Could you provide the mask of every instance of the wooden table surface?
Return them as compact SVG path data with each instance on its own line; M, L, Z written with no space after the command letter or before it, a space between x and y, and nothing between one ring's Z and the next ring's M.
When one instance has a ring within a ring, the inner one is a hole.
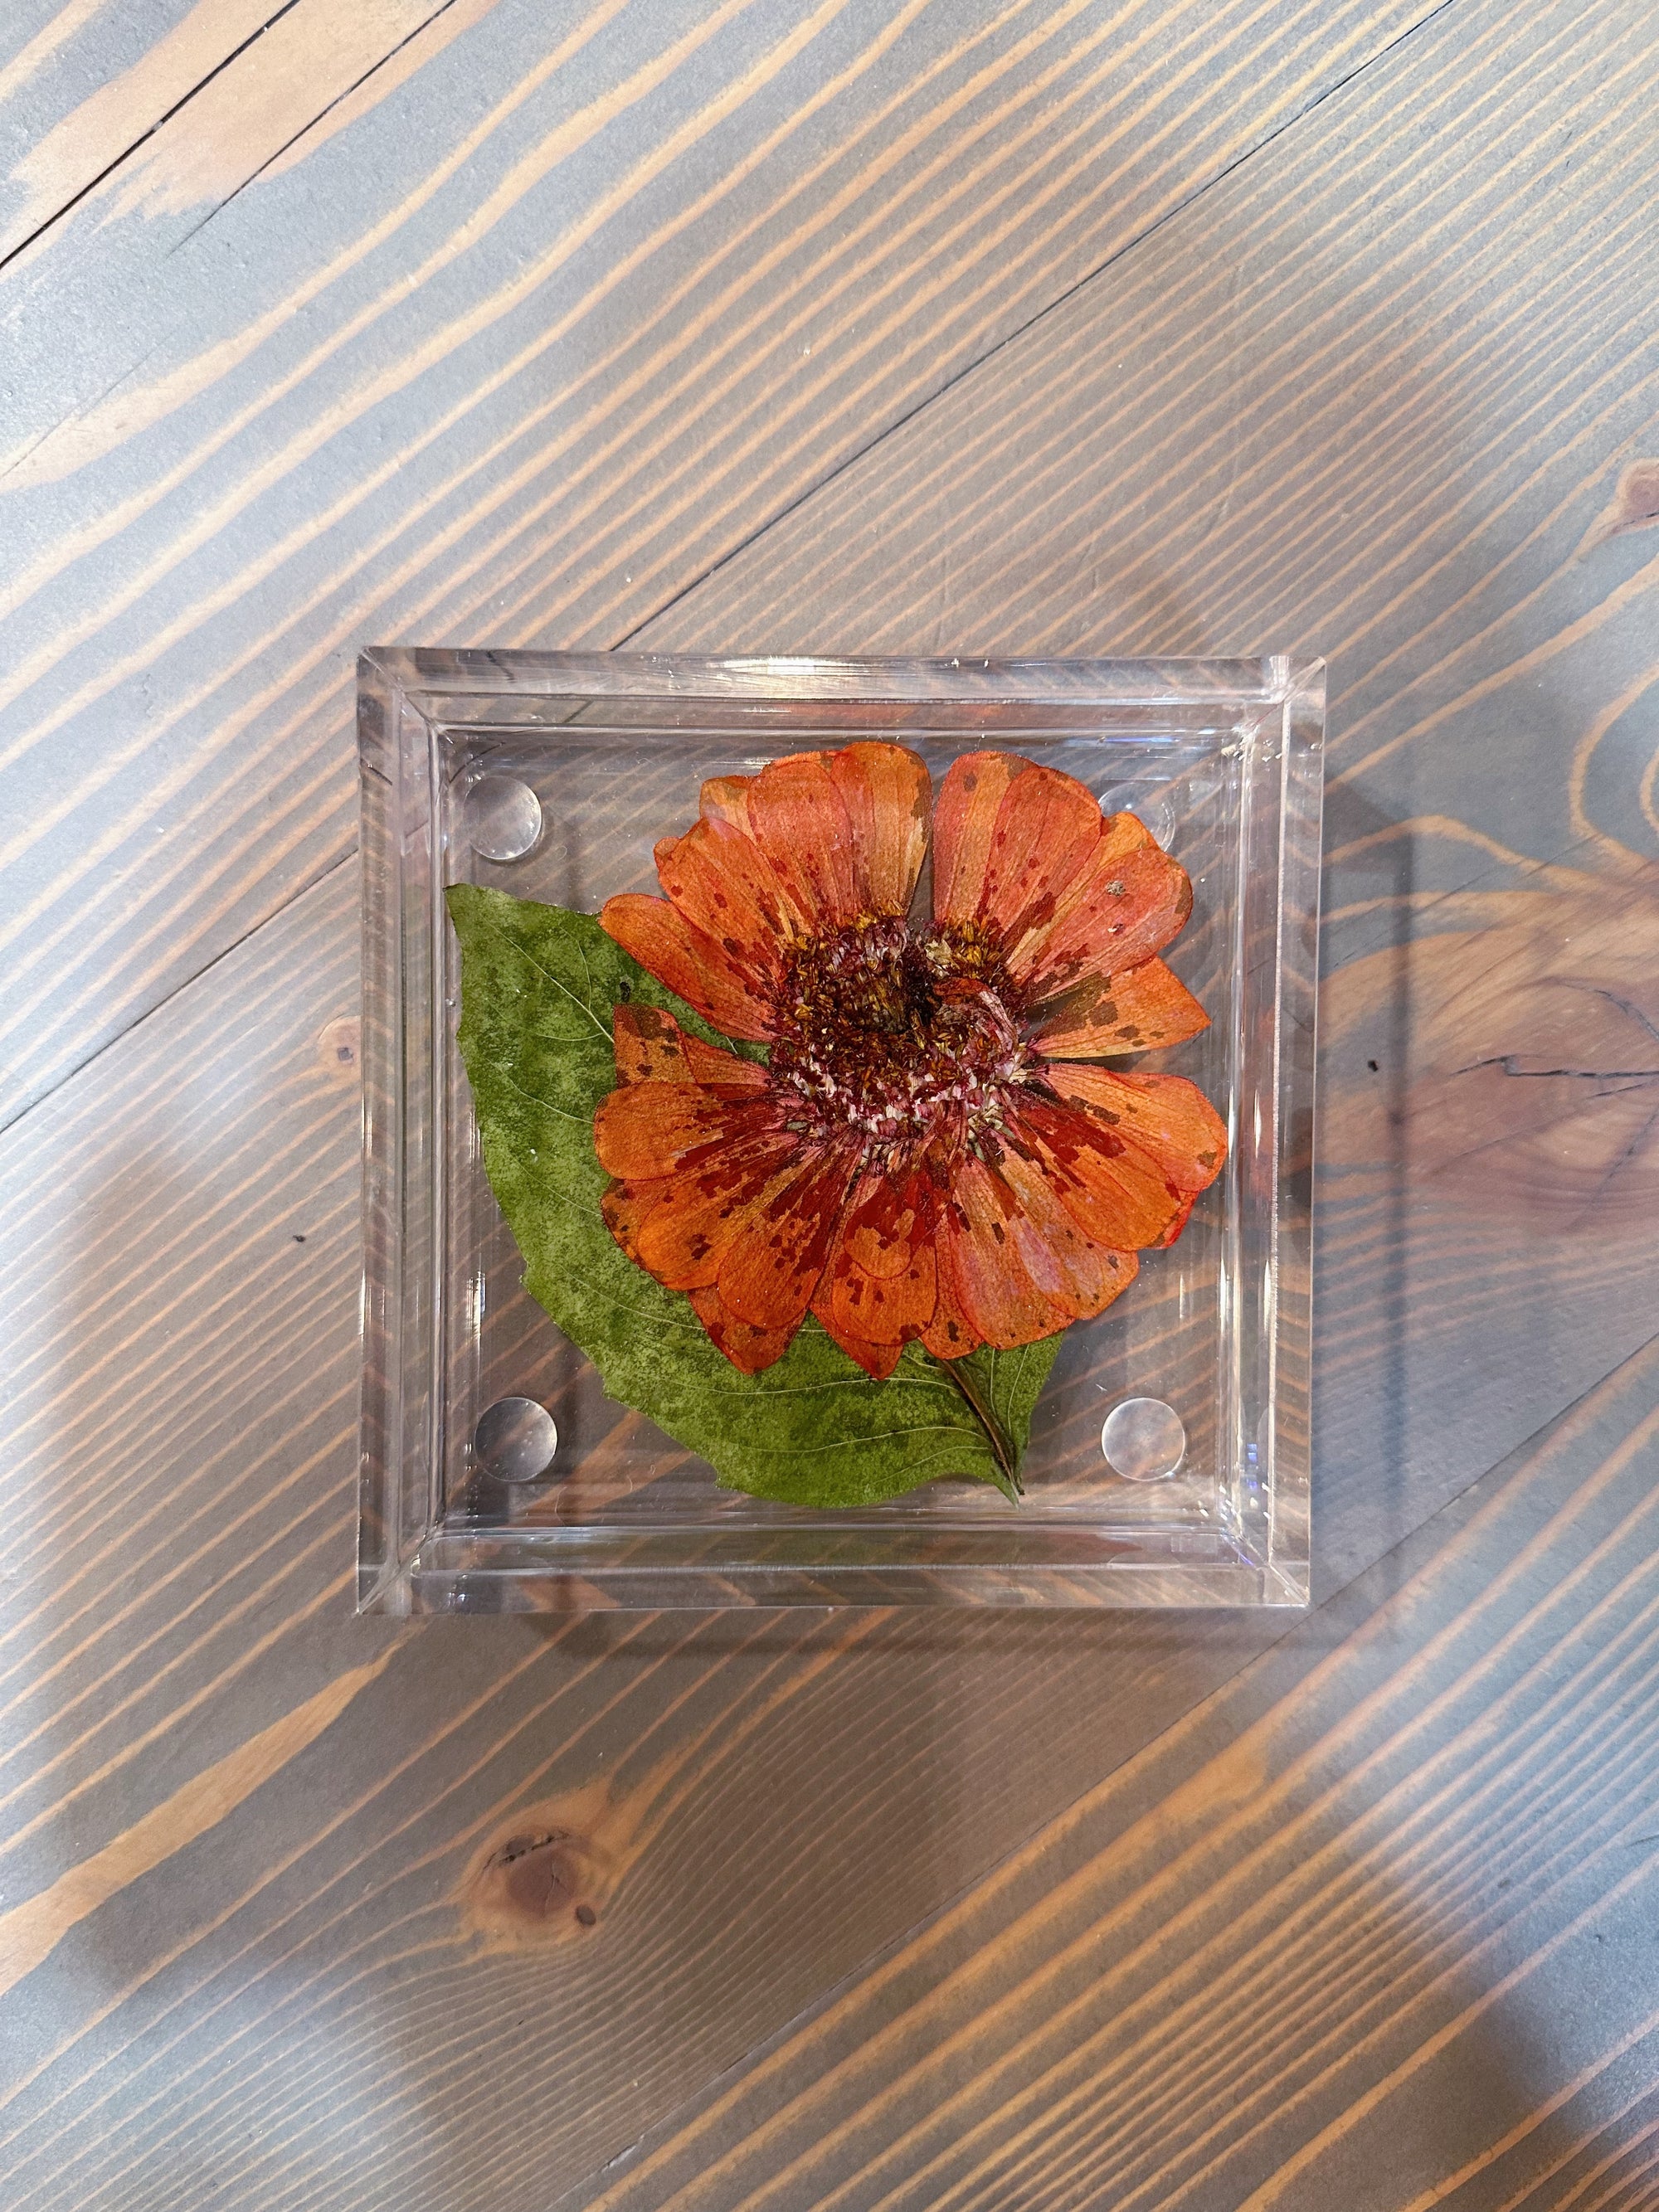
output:
M1650 0L9 0L0 24L0 1267L4 1269L0 1583L0 2203L7 2212L875 2212L1190 2207L1192 2212L1590 2212L1659 2204L1659 21ZM1332 669L1317 1210L1316 1607L1308 1615L761 1613L393 1622L351 1617L359 1256L353 657L367 642L867 652L1325 653ZM562 1869L532 1848L506 1892L479 1869L553 1827L580 1839Z

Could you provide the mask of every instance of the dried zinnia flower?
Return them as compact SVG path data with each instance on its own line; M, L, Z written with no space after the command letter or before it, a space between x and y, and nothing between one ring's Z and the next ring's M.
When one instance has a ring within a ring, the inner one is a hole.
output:
M598 1109L594 1140L611 1182L605 1216L621 1247L665 1287L685 1291L714 1344L750 1374L780 1358L808 1310L872 1376L885 1376L912 1338L943 1358L1034 1341L1103 1309L1135 1276L1138 1249L1171 1242L1225 1156L1222 1121L1194 1085L1176 1076L1123 1073L1085 1062L1184 1040L1207 1025L1203 1009L1158 957L1190 913L1189 879L1133 815L1105 816L1083 785L1056 771L996 751L957 760L932 810L927 767L907 748L866 742L773 762L757 775L706 783L698 822L654 854L666 900L630 893L606 903L602 926L648 970L729 1036L769 1045L765 1066L705 1044L658 1011L623 1005L614 1016L618 1087ZM911 918L932 813L932 919Z

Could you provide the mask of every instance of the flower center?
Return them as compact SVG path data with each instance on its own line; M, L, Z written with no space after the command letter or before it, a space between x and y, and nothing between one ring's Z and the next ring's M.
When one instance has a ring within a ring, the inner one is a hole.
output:
M802 1129L823 1137L850 1128L894 1158L918 1153L936 1138L967 1144L1002 1121L1007 1090L1024 1078L1034 1060L1019 1031L1019 1002L991 947L963 932L934 929L918 941L902 919L877 917L807 941L792 950L775 1002L775 1039L769 1058L774 1079L799 1096Z

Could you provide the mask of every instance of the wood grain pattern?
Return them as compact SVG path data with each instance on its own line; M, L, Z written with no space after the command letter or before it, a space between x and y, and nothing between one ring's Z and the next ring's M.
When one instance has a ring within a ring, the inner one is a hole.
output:
M1139 1751L1158 1777L1197 1724L1180 1719L1283 1632L1282 1621L592 1622L544 1638L521 1622L438 1623L411 1637L344 1618L350 1487L356 1103L337 1055L350 990L351 884L341 871L21 1124L0 1155L7 1235L39 1328L21 1364L7 1492L40 1542L13 1555L0 1652L6 1895L58 1945L4 2006L15 2069L0 2123L18 2203L186 2202L211 2173L216 2202L534 2205L605 2160L951 1893L987 1875L1031 1827ZM1464 1504L1413 1553L1447 1575L1429 1626L1498 1573L1504 1555ZM1528 1586L1557 1591L1528 1651L1573 1618L1582 1458L1549 1461L1568 1532L1531 1559ZM562 1875L479 1917L479 1864L550 1832L568 1838ZM1651 1498L1651 1364L1613 1383L1571 1432L1607 1438L1609 1403L1639 1431L1619 1474ZM445 2082L485 2069L514 2085L506 2122L447 2124ZM1324 1663L1395 1571L1300 1632L1298 1669ZM1211 1760L1187 1801L1212 1811L1240 1712L1230 1705L1199 1730ZM1363 1683L1426 1602L1414 1585L1352 1663ZM1152 1838L1164 1836L1170 1806L1131 1768ZM352 1712L314 1740L307 1723L345 1683ZM1613 1551L1644 1566L1651 1547L1640 1519ZM1334 1726L1355 1685L1350 1672L1316 1709ZM252 1765L259 1794L227 1792L220 1777ZM1045 1838L1032 1894L1054 1878L1057 1846ZM1005 2008L1054 2011L1048 1983ZM1425 1696L1419 1672L1394 1698L1403 1712ZM1031 1950L1024 1932L1004 1952L1013 1975ZM101 1877L125 1864L132 1884L102 1895ZM906 2090L929 2112L933 2072ZM160 1833L166 1867L142 1877Z
M0 33L0 164L7 173L0 192L0 258L9 257L131 149L199 79L257 31L280 0L228 0L221 6L175 0L142 11L119 9L110 0L73 0L64 7L12 8ZM125 86L122 98L111 97L116 83ZM186 19L194 15L196 29L186 32Z
M330 2186L351 2203L544 2203L534 2173L509 2197L441 2111L416 2130L433 2170L411 2179L406 2162L422 2083L479 2067L511 2080L562 2185L595 2166L1026 1834L1285 1630L1284 1619L1085 1622L793 1617L434 1622L414 1633L348 1614L355 1449L356 1097L331 1049L351 998L355 884L340 870L25 1119L0 1144L8 1310L24 1312L4 1451L15 1528L0 1621L0 1885L21 1935L57 1946L0 2001L10 2062L0 2102L0 2154L18 2204L180 2203L209 2170L224 2201L276 2204ZM480 1917L475 1869L506 1843L558 1829L584 1876L566 1916ZM354 1693L320 1735L308 1726L343 1680ZM133 1879L106 1898L103 1880L125 1860ZM624 1988L646 2006L629 2025L618 2009Z
M354 1697L380 1674L393 1654L389 1650L362 1667L337 1675L321 1690L187 1782L103 1847L0 1917L0 1995L35 1970L79 1923L212 1828L275 1776L337 1719Z
M131 64L104 81L43 131L35 82L50 55L34 40L0 76L0 118L28 149L9 173L8 216L0 224L0 264L44 244L48 227L94 191L98 221L210 212L280 160L293 160L384 94L485 11L493 0L362 0L345 11L308 0L200 0Z
M0 231L0 262L40 239L49 224L115 167L128 163L136 173L149 167L155 135L191 97L209 90L232 62L247 52L289 12L280 0L200 0L125 67L111 73L44 130L37 83L40 66L52 58L33 40L0 80L0 101L9 89L23 112L4 115L13 143L27 141L27 149L8 175L7 218ZM173 141L199 136L193 127L171 134Z
M1640 452L1658 447L1659 250L1640 213L1656 187L1653 17L1642 5L1532 10L1522 37L1508 9L1462 0L858 463L637 637L641 646L772 643L781 649L1194 652L1284 647L1328 655L1332 684L1327 914L1326 1149L1318 1255L1322 1353L1317 1404L1327 1589L1374 1558L1330 1541L1333 1498L1366 1497L1385 1547L1659 1328L1644 1225L1654 1172L1655 839L1655 544L1639 528L1605 535L1604 509Z
M1632 0L1571 8L1087 5L456 4L218 210L183 204L192 100L156 136L144 212L115 213L121 166L8 271L15 356L3 818L9 1096L33 1104L0 1139L0 1252L8 1343L0 1621L0 2197L9 2212L706 2207L1362 2206L1512 2212L1659 2203L1653 1760L1655 854L1652 605L1654 27ZM1316 1540L1322 1607L1308 1619L765 1617L434 1621L409 1632L348 1615L356 1368L356 896L344 764L346 655L363 632L520 643L619 638L673 597L643 640L782 647L1327 650L1336 675L1323 1070ZM27 19L36 86L89 40L113 80L143 52L76 7Z
M596 2212L744 2212L878 2203L896 2208L1365 2205L1535 2208L1575 2203L1636 2124L1647 2132L1659 2058L1659 1991L1650 1957L1659 1877L1652 1761L1659 1721L1652 1658L1659 1614L1653 1474L1659 1455L1659 1346L1638 1354L1542 1437L1042 1832L988 1881L868 1971L631 2160L624 2177L571 2197Z
M234 197L187 204L186 180L219 161L191 139L215 113L205 93L153 140L143 178L121 167L0 279L17 400L0 459L0 502L16 570L0 587L5 677L0 679L0 945L14 981L0 1024L4 1112L14 1113L351 848L350 665L365 637L481 643L614 642L861 448L1421 20L1434 0L1002 0L963 12L952 0L638 0L506 1L444 44L441 17L405 51L430 57L411 75L377 71L345 129L312 132ZM237 125L262 155L271 137L254 105ZM235 111L249 70L239 62L222 99Z

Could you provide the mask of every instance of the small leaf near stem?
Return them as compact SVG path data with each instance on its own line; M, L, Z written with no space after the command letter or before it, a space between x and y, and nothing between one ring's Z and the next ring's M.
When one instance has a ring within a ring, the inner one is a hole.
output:
M945 1360L939 1363L984 1429L997 1471L993 1480L1011 1502L1017 1504L1024 1493L1019 1475L1018 1450L987 1397L970 1376L963 1360Z

